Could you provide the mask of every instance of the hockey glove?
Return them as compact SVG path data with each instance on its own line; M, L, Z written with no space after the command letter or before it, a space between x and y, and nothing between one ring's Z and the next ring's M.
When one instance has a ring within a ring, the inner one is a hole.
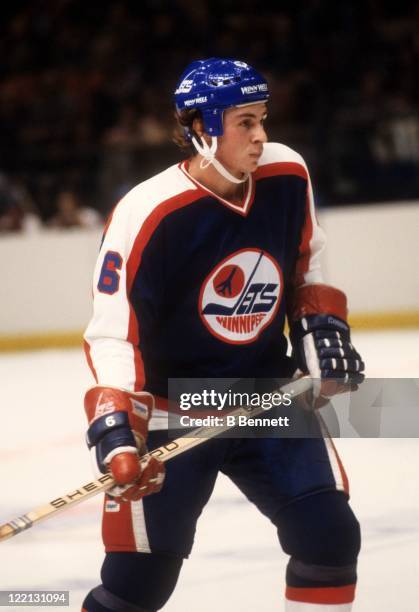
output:
M91 453L96 474L111 472L117 484L106 492L111 496L124 500L137 500L146 495L159 491L162 486L165 472L164 464L151 456L146 463L140 463L139 456L146 452L146 439L148 431L148 422L151 416L154 400L151 394L144 392L136 393L113 387L95 386L87 391L85 398L85 409L89 423L87 434L87 443Z
M290 337L293 349L293 354L301 371L310 375L315 381L315 394L327 396L357 388L358 384L364 380L364 363L352 344L350 338L350 328L346 321L347 314L346 297L344 293L330 286L319 284L301 286L296 290L290 316Z

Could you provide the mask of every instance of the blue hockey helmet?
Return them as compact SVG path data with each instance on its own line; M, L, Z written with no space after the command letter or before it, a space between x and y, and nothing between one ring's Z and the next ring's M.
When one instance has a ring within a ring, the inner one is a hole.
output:
M176 88L174 95L176 108L179 113L184 109L199 109L202 114L205 131L211 136L221 136L223 132L223 113L226 108L266 101L269 97L268 85L265 79L254 69L245 62L232 59L211 58L197 61L190 64L182 75ZM186 129L186 137L190 139L192 134Z

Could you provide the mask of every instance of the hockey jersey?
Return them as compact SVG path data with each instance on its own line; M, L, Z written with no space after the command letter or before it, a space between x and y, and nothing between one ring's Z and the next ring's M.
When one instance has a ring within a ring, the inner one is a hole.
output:
M319 255L324 243L324 235L316 220L310 176L303 158L290 148L276 143L267 143L258 168L249 178L242 205L232 204L208 190L189 175L187 161L171 167L132 189L117 205L107 225L94 275L94 312L85 334L85 345L88 362L98 383L133 390L146 390L162 398L167 397L167 378L287 377L291 375L284 329L287 293L294 287L305 283L322 282Z

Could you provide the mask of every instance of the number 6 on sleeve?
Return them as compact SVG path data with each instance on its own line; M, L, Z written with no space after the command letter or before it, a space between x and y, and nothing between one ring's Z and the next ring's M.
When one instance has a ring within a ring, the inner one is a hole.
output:
M112 295L118 291L119 287L120 276L118 270L121 269L123 260L120 254L114 251L107 251L104 258L98 283L97 287L100 292Z

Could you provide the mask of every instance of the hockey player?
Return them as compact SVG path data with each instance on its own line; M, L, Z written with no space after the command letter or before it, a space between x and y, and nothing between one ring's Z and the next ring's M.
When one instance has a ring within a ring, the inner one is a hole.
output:
M121 611L154 612L164 607L176 584L183 561L191 551L197 519L210 496L219 470L226 474L277 528L281 548L290 556L286 576L286 609L290 612L349 612L354 595L360 538L358 523L348 503L348 480L330 439L213 439L168 463L164 485L164 465L153 458L141 472L137 458L146 444L150 450L168 439L164 428L168 377L290 378L297 368L318 380L318 393L322 393L322 379L361 382L364 365L350 341L345 294L323 283L318 257L325 239L315 217L312 187L306 164L299 154L282 144L268 143L264 125L269 95L267 81L245 62L213 58L192 63L181 77L175 93L176 115L181 131L177 139L182 148L194 148L189 159L136 186L118 204L106 229L94 277L94 314L85 334L87 359L98 384L86 393L85 407L89 422L87 439L100 471L110 470L119 485L104 498L103 535L106 552L101 574L102 584L88 593L82 608L89 612ZM287 342L283 331L288 316L294 358L287 357ZM227 610L220 600L217 610Z

